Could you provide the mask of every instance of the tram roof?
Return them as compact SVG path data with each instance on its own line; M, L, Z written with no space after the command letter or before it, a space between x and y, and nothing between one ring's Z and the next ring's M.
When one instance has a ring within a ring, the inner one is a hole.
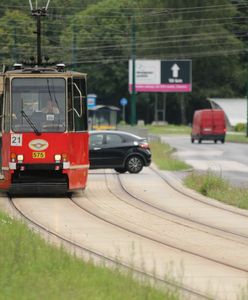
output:
M52 67L42 67L38 66L32 67L28 67L24 66L16 69L9 70L3 73L1 73L2 76L6 76L23 75L29 75L27 76L34 75L52 75L57 77L61 76L78 77L86 76L88 74L79 72L68 70L64 69L66 68Z

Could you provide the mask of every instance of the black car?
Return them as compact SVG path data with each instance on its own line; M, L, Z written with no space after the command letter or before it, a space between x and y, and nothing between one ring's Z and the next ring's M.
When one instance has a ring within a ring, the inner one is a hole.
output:
M107 168L111 168L115 169L118 173L123 173L127 171L131 173L139 173L143 168L143 166L149 166L151 162L151 154L149 146L146 139L137 136L126 132L118 131L105 131L90 131L90 148L89 153L90 165L90 169Z

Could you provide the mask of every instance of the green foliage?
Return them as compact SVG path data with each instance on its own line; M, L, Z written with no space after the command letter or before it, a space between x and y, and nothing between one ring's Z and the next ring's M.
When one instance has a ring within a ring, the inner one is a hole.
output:
M244 132L246 128L246 124L242 123L237 123L239 124L236 124L234 129L235 129L236 132Z
M179 126L175 125L171 125L167 124L169 125L149 125L145 127L149 130L149 133L154 134L186 134L190 136L191 128L192 127L186 126L182 126L184 125Z
M184 162L172 157L173 150L168 144L162 143L158 141L151 141L150 144L152 155L152 159L157 166L162 170L174 171L185 170L190 168L190 166L185 163Z
M184 181L185 185L190 188L195 190L203 195L223 202L231 205L239 207L239 208L248 209L248 190L245 188L236 187L232 186L229 182L211 172L203 173L194 172L187 176Z
M2 63L8 65L28 57L34 54L35 46L35 37L33 33L35 29L32 18L23 13L18 10L7 10L4 16L0 20L0 39L4 45L0 48L1 57L4 57L4 62L2 59Z
M235 134L228 133L226 137L226 141L230 142L243 143L248 143L248 138L244 132L240 132Z
M192 59L193 67L193 92L185 95L183 101L180 94L167 94L166 103L166 120L170 123L179 124L186 120L186 124L191 122L194 109L206 108L208 104L206 100L209 97L230 97L243 96L245 92L246 68L246 57L241 55L245 52L247 25L244 20L236 19L245 16L247 8L240 5L233 4L228 0L214 0L210 2L195 0L186 1L180 0L155 1L143 0L134 1L128 0L88 0L84 1L76 0L55 0L50 3L48 17L42 18L42 54L50 57L50 61L64 61L70 68L88 73L88 91L98 94L98 103L110 104L119 106L119 100L123 97L130 98L128 90L128 62L133 51L132 38L132 20L135 20L135 39L136 57L144 59ZM26 59L31 55L36 56L35 20L30 14L28 2L24 5L16 0L3 0L0 12L0 36L1 40L0 57L0 64L12 64L16 61ZM137 94L137 119L144 119L146 123L151 123L154 119L154 94L150 93ZM130 102L126 109L128 118L130 107Z

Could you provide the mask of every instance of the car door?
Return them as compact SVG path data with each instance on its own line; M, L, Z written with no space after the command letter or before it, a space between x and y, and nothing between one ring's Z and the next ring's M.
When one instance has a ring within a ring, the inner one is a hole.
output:
M120 134L116 133L106 133L105 145L104 145L103 149L106 167L116 167L121 166L124 164L125 152L126 152L125 147L125 141L124 137Z
M105 137L104 133L93 133L95 134L90 134L89 156L90 164L90 168L98 168L102 167L104 163L103 156L103 146L105 142Z

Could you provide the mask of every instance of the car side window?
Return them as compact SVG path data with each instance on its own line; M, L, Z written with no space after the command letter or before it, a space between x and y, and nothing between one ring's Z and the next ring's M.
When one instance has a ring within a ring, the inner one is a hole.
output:
M103 145L103 140L104 136L101 134L97 134L95 135L91 135L90 138L90 144L93 146L98 146Z
M107 134L106 137L106 144L109 145L115 145L122 144L123 141L121 136L114 134Z

